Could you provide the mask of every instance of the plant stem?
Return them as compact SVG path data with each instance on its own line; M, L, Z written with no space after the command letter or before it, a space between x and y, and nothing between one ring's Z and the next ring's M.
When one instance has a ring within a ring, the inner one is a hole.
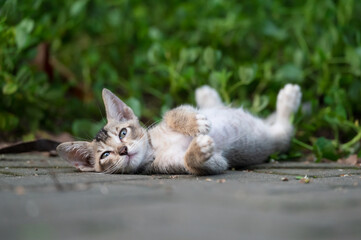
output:
M297 144L302 147L308 150L313 151L313 147L312 146L307 144L300 141L295 138L293 138L292 141L293 143Z
M359 141L360 141L361 137L361 129L360 129L357 135L352 139L348 142L344 144L341 145L341 149L344 150L348 149L349 148L354 144Z

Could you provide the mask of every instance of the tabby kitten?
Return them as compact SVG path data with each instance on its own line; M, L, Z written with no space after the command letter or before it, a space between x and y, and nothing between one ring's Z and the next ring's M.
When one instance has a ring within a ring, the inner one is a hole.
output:
M187 173L201 175L223 173L228 167L242 167L262 163L273 153L287 150L293 132L293 128L290 122L290 116L298 110L301 98L301 91L298 85L287 84L278 94L276 112L267 119L263 120L254 116L240 108L231 108L223 104L217 92L208 86L204 86L196 90L196 100L198 108L187 106L181 106L167 112L160 123L147 129L142 127L131 109L116 96L107 89L103 89L103 99L106 110L107 124L99 131L94 140L90 142L80 141L62 143L57 148L59 155L80 170L107 173L147 174L180 174Z

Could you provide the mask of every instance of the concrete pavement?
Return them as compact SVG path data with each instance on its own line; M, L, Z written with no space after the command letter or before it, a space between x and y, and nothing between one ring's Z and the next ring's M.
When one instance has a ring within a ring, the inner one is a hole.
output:
M79 173L59 158L33 154L23 155L0 155L0 227L1 239L132 239L136 240L187 239L355 239L361 238L361 168L335 164L309 164L297 162L287 162L263 164L247 170L228 171L223 175L199 177L184 175L155 175L151 176L133 175L108 175L93 173ZM311 179L309 183L300 182L300 178L306 175Z

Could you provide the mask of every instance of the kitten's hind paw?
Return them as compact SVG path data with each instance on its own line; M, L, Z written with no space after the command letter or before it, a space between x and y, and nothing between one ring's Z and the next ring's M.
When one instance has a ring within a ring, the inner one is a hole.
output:
M214 142L212 138L210 136L206 135L201 135L197 137L196 138L196 142L199 148L200 154L200 155L204 155L201 158L205 159L203 160L205 161L209 159L212 155L214 150Z
M216 91L216 90L206 85L196 89L196 90L195 94L197 106L200 108L208 108L224 106L219 95Z
M218 154L218 155L214 153L215 146L213 140L210 136L206 135L199 135L193 139L186 153L185 158L185 165L187 169L190 173L198 175L215 174L221 172L227 168L227 163L222 156Z
M204 163L212 157L214 150L214 142L212 138L210 136L206 135L199 135L193 139L185 155L185 164L188 170L192 173L196 173L200 171L204 167Z
M277 121L280 120L288 120L290 116L298 110L301 100L302 95L301 90L299 86L294 84L288 84L282 89L281 89L278 95L277 100Z

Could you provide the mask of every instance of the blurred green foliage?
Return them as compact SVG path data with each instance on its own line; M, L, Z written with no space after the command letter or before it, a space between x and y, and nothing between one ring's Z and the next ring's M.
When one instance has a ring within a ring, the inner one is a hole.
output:
M197 1L171 0L148 1L144 0L35 0L31 1L9 0L0 0L0 136L4 141L32 137L40 129L54 132L69 131L77 137L90 139L104 122L101 98L101 88L107 87L116 93L131 106L146 125L158 120L162 113L181 103L194 103L194 89L203 84L209 84L219 90L224 100L237 106L242 105L258 115L265 116L274 110L277 91L288 82L300 84L303 91L303 108L294 118L297 129L293 148L286 157L299 156L302 149L313 151L317 160L324 158L334 160L347 154L360 153L361 130L358 122L361 112L360 98L361 94L361 0L275 0L271 1L255 0L201 0ZM275 158L282 159L286 155L274 155Z

